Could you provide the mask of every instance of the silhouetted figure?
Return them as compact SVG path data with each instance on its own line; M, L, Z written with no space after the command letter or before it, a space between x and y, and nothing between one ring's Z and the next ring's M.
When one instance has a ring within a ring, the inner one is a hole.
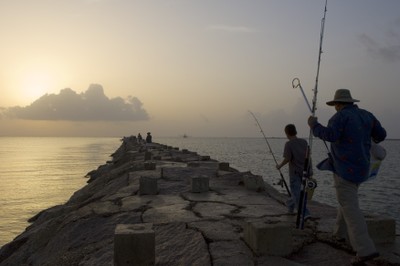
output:
M281 163L276 165L276 167L278 170L284 166L284 165L289 164L289 173L290 183L291 197L286 203L289 213L294 213L294 210L298 208L300 197L302 177L307 147L308 145L306 140L297 137L297 131L295 125L289 124L285 127L284 131L288 139L289 140L285 143L283 156L284 158ZM310 213L307 208L305 211L305 219L310 218Z
M152 137L150 132L147 133L146 142L148 143L152 143Z
M367 224L363 213L359 206L358 190L361 183L368 179L370 164L370 155L371 139L377 143L383 141L386 137L386 131L376 117L370 112L360 108L354 103L360 101L352 98L350 91L347 89L338 89L335 93L333 100L326 103L327 105L335 107L336 113L330 119L327 126L321 125L316 117L310 116L308 122L314 136L326 141L331 142L331 147L334 177L334 183L338 204L337 218L333 234L336 239L349 239L352 247L357 253L352 261L352 265L363 265L367 261L379 256L374 243L369 234Z
M138 139L138 143L142 143L143 139L141 134L139 132L137 138Z

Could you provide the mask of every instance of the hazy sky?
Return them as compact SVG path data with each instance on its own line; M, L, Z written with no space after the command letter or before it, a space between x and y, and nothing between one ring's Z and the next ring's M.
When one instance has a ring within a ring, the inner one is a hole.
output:
M307 119L309 111L299 90L292 88L292 79L298 76L310 102L312 97L316 74L321 21L326 0L196 0L0 0L0 34L1 38L0 61L0 136L124 136L151 131L154 139L158 136L176 136L180 135L218 137L261 137L260 131L248 111L255 112L267 136L284 137L283 128L288 123L296 123L300 136L308 136ZM353 97L360 100L359 106L373 112L387 130L389 138L400 138L400 128L397 121L400 113L400 0L332 0L328 1L316 114L324 125L335 110L326 105L338 88L350 88Z

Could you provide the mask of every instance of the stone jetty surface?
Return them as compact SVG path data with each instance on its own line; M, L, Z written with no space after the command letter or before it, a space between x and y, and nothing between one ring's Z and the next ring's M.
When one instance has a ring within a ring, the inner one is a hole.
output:
M156 265L349 265L354 253L348 243L332 240L331 233L336 213L332 207L311 201L309 205L314 218L306 221L304 230L295 229L295 215L287 214L284 203L287 197L262 181L261 177L248 172L239 172L231 168L227 162L219 162L206 155L199 155L194 152L155 143L149 144L138 144L135 137L123 137L121 145L107 163L88 173L88 184L78 191L64 204L44 210L30 219L31 225L22 233L0 250L0 265L115 265L124 265L117 256L131 256L124 251L136 248L134 259L141 256ZM395 235L394 222L391 218L368 216L370 230L381 256L367 265L400 265L400 237ZM138 244L127 241L119 233L139 226L152 233L153 239L145 240L145 235L140 243L144 250L137 250Z

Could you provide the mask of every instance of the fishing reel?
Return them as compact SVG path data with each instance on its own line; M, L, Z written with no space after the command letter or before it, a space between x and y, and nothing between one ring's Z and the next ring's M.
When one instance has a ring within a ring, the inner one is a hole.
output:
M312 178L307 178L306 180L306 184L305 189L307 193L307 199L310 200L312 199L314 192L315 188L317 187L317 183L316 179Z
M308 180L307 178L306 184L306 188L309 189L315 189L317 186L317 181L315 179L311 178L309 178Z

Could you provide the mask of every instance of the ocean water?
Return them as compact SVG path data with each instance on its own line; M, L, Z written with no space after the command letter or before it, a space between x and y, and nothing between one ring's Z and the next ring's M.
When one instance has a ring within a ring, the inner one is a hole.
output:
M85 185L87 180L84 176L90 171L110 160L110 155L122 144L118 138L46 138L34 137L30 138L20 137L0 137L0 247L14 239L18 235L30 224L26 221L39 212L52 206L65 203L72 195L76 191Z
M120 138L26 138L0 137L0 247L11 241L25 229L30 224L26 221L39 212L52 206L65 203L72 195L76 191L85 185L87 180L84 175L110 160L110 155L121 145ZM153 137L155 142L198 152L202 155L207 155L222 162L229 162L230 166L242 171L250 171L255 174L263 176L264 180L280 191L286 193L283 187L275 185L281 177L275 167L275 162L264 138L161 138ZM400 201L400 152L400 140L387 140L383 144L389 154L382 165L377 178L362 185L360 189L360 202L361 208L373 213L387 215L396 219L398 233L400 228L400 211L398 205ZM313 199L336 207L332 178L331 173L314 170L318 185ZM281 161L285 139L278 139L272 138L268 140L277 161ZM326 147L318 140L314 140L313 151L313 161L318 162L326 157ZM282 172L288 183L287 167L283 167Z

